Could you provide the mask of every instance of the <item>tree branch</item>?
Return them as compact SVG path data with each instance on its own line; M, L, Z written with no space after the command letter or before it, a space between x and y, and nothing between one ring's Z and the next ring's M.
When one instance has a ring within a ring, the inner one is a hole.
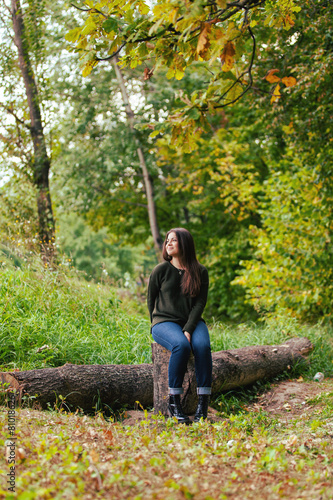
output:
M109 16L106 15L102 12L95 8L91 8L85 9L79 7L72 3L70 5L78 10L82 11L83 12L88 12L97 13L101 15L105 18L108 19Z
M7 107L1 103L0 102L0 106L6 111L14 117L17 122L18 122L29 130L30 133L32 128L32 127L26 123L16 115L16 114L12 109Z
M97 62L98 61L107 61L112 59L118 55L122 49L127 43L128 42L123 42L119 48L109 56L105 57L106 58L102 58L96 57Z
M223 104L219 105L214 105L214 109L222 108L235 103L249 91L252 86L253 82L252 69L254 61L256 45L256 41L254 35L249 25L247 28L253 41L253 45L251 58L249 66L246 71L243 72L238 78L220 98L219 98L217 102L221 101L232 89L238 82L239 84L242 77L247 74L249 75L249 82L244 90L238 97L233 100Z

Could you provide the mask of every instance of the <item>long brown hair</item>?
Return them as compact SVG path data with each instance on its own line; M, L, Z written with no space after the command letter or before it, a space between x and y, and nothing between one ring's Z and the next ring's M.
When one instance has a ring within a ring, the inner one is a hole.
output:
M171 261L172 257L168 255L166 248L166 242L170 233L174 232L177 238L179 250L179 260L185 271L181 284L181 288L183 293L192 297L198 296L201 285L201 279L200 266L196 256L194 240L190 232L184 228L172 228L167 233L163 245L163 258L167 261Z

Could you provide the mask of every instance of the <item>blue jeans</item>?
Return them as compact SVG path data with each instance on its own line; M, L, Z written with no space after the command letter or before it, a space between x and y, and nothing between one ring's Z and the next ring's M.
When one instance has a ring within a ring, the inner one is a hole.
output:
M152 336L155 341L166 348L171 351L168 374L169 386L169 394L182 394L183 390L182 386L187 367L187 364L192 348L195 359L195 365L197 384L197 394L210 394L212 381L212 361L210 341L207 325L202 321L200 321L191 336L191 343L189 343L182 330L181 326L173 322L164 322L156 324L152 328Z

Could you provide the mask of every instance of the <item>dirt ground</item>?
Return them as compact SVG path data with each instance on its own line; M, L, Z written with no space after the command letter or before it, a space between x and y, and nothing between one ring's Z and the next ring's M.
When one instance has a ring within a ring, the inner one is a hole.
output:
M258 396L256 402L248 404L246 407L249 411L264 411L268 413L273 417L283 416L285 418L292 418L302 414L314 407L306 402L323 392L333 392L333 379L326 379L322 382L309 381L305 382L301 376L299 379L287 380L272 384L269 390ZM129 410L125 415L123 422L124 425L132 425L146 418L144 411ZM225 416L221 417L218 411L210 406L208 414L209 420L213 423L225 419ZM148 418L153 415L148 412Z

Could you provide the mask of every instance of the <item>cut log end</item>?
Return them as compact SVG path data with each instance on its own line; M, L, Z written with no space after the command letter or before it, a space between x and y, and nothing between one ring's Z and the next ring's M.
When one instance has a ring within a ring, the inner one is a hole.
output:
M22 386L21 385L11 373L2 372L1 374L0 372L0 390L1 394L5 395L5 397L10 393L15 393L16 397L16 403L19 404L21 403L22 390Z

